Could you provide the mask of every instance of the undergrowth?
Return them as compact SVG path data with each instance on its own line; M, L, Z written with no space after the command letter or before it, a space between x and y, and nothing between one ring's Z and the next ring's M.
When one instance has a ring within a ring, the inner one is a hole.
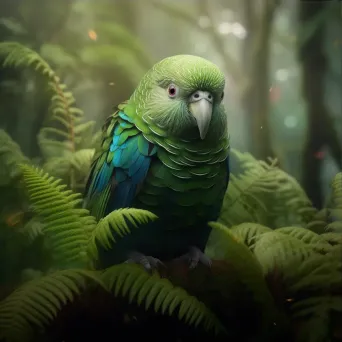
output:
M168 263L166 270L150 274L137 265L127 264L116 265L103 270L95 268L99 255L98 248L113 249L118 241L112 237L131 233L130 228L139 229L140 224L159 219L153 213L135 208L127 208L114 211L98 222L81 206L82 198L76 185L88 171L93 145L85 149L78 149L81 133L93 124L85 122L81 123L82 112L74 107L74 99L51 69L37 53L16 43L0 43L0 50L7 66L34 68L46 78L51 98L51 118L60 126L43 128L39 136L45 161L37 166L22 154L19 148L5 132L1 131L0 162L6 169L4 183L22 184L32 215L21 231L31 241L42 238L49 267L26 271L26 278L0 302L0 340L8 342L93 340L104 339L107 333L129 339L135 337L169 341L214 340L321 342L342 340L338 329L342 317L342 173L337 174L331 185L331 199L327 208L319 210L314 207L296 180L277 167L276 161L258 161L248 154L232 150L243 171L232 175L218 222L209 223L212 229L206 252L213 261L211 270L201 267L191 270L182 262ZM63 173L57 170L57 164L65 167Z

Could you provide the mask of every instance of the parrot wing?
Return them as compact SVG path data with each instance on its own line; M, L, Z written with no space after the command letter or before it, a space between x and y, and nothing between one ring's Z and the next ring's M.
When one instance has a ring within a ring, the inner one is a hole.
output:
M103 130L103 137L101 149L97 154L92 164L91 171L86 185L84 206L87 207L92 215L99 219L119 208L130 207L148 173L152 159L157 151L157 147L145 139L141 132L136 127L133 121L124 111L125 106L121 105L117 111L107 120Z

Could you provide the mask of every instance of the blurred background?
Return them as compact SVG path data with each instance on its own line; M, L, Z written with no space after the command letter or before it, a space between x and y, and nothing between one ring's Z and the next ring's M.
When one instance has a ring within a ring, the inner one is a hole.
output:
M342 11L340 1L260 0L141 0L137 1L129 0L0 0L0 41L12 41L19 42L39 53L73 93L78 107L84 111L86 120L94 120L96 129L100 128L115 105L128 98L142 76L154 63L167 56L178 54L194 54L207 58L221 67L227 78L225 97L232 147L241 151L248 151L259 159L277 158L281 167L299 180L315 205L322 208L329 189L330 180L342 166L342 81L341 77L342 45ZM0 125L14 141L18 143L24 155L31 159L40 158L41 151L37 137L48 119L49 98L43 90L43 82L39 74L30 68L17 68L1 67L0 72Z

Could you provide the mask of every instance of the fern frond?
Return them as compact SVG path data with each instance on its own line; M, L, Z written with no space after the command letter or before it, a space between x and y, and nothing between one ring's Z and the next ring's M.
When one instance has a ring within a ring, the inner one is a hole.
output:
M245 286L248 291L253 294L254 301L263 307L262 311L265 315L262 320L263 324L263 329L268 329L270 324L272 324L276 319L277 315L277 311L274 305L273 299L269 291L263 275L261 266L253 254L246 245L237 241L231 230L220 223L216 222L210 222L209 225L213 228L206 251L209 257L227 261L231 263L237 273L239 279ZM214 248L210 247L211 243Z
M342 275L340 269L341 265L340 261L330 256L313 255L286 274L288 288L287 289L290 296L296 296L297 292L306 293L322 293L329 294L331 291L338 290L342 283Z
M43 77L46 81L51 98L51 102L49 110L51 114L51 118L60 124L62 128L49 128L45 129L44 134L39 135L39 142L44 154L44 146L53 144L61 149L65 148L74 153L76 149L75 134L74 130L76 125L83 117L83 111L75 106L75 99L72 93L68 91L66 85L61 83L59 78L47 62L35 51L17 42L4 42L0 44L0 54L4 59L3 65L9 67L27 67L33 69ZM48 138L51 133L58 136L59 139Z
M29 162L28 158L24 156L18 144L12 140L12 138L2 129L0 129L0 166L1 164L0 171L0 185L6 185L10 183L14 179L19 177L21 173L20 169L18 167L18 163L27 163Z
M342 221L342 172L338 172L340 173L336 174L331 183L332 195L331 203L331 207L333 211L332 215L333 214L334 218Z
M27 237L28 238L28 242L32 243L35 239L42 235L43 235L43 224L35 217L34 217L28 221L25 225L22 231Z
M325 231L328 232L333 232L342 234L342 221L338 221L330 223L325 227Z
M97 243L107 250L111 248L112 244L116 242L116 236L121 237L130 233L131 228L138 228L139 225L147 223L156 220L158 217L152 213L146 210L131 208L123 208L121 209L115 210L99 221L96 227L93 231L88 248L88 252L95 260L98 259L98 254Z
M279 233L288 234L286 235L292 236L304 242L305 243L311 244L315 244L324 243L325 241L321 236L305 228L299 227L283 227L276 230Z
M330 244L332 245L336 245L338 244L342 245L342 234L338 233L333 233L334 232L330 233L324 233L320 235L320 236Z
M331 183L331 189L332 191L329 202L328 207L320 211L307 226L310 229L320 233L329 232L342 233L342 171L341 173L336 174Z
M85 179L89 172L93 155L94 155L94 149L83 149L73 152L64 152L62 156L54 157L49 158L43 166L44 170L51 175L55 177L60 178L67 180L67 177L71 168L73 168L76 172L77 180Z
M2 42L0 45L0 56L5 59L2 65L12 67L32 67L32 68L51 78L55 76L53 71L50 67L36 52L29 48L17 42Z
M83 115L82 111L75 107L72 107L75 101L74 97L71 93L66 91L66 85L60 83L60 79L55 73L47 62L35 51L17 42L2 42L0 45L0 56L4 57L3 65L6 67L29 67L39 72L42 76L46 78L50 89L52 91L51 108L54 118L67 128L70 129L72 122L71 121Z
M295 321L299 319L302 322L299 326L298 333L296 337L296 342L312 342L331 341L331 325L332 321L331 317L331 313L336 312L342 313L342 298L337 296L326 296L321 296L313 297L298 301L291 305L291 315Z
M267 225L269 217L269 212L267 203L267 199L271 194L275 192L279 185L277 177L277 172L273 164L270 165L262 161L257 161L248 154L243 154L233 149L231 153L237 156L244 171L240 176L231 175L228 191L226 193L223 203L219 221L228 227L246 222L254 222Z
M278 225L278 227L281 226L293 225L305 227L308 223L312 221L318 210L312 206L312 203L303 189L296 179L287 173L279 169L278 172L278 177L282 180L278 189L277 190L277 209L274 205L274 214L282 216L285 220Z
M231 152L238 160L239 166L243 171L240 175L232 175L227 192L225 196L220 216L219 221L229 227L235 225L246 222L254 222L274 228L293 224L301 226L305 226L312 218L317 211L312 205L304 191L295 179L280 169L276 166L277 160L271 160L267 164L266 162L257 160L248 153L241 153L233 149Z
M231 227L230 231L237 239L249 247L251 247L262 234L272 231L270 228L256 223L242 223L242 224L235 226Z
M170 281L155 274L150 276L144 269L137 265L122 264L111 267L105 270L101 277L103 282L110 292L114 292L115 296L121 295L129 300L130 303L135 302L139 305L145 304L146 311L153 306L154 311L164 314L172 315L177 312L178 318L185 321L188 324L196 327L200 324L208 331L213 330L216 334L225 332L224 328L214 314L201 302L196 298L190 295L183 289L179 287L175 287Z
M43 171L37 168L26 165L20 165L30 200L36 213L42 218L43 224L42 230L48 241L53 256L58 264L66 265L86 261L86 249L91 234L91 230L95 227L95 218L92 218L87 210L75 207L82 202L79 194L72 193L70 190L65 190L66 186L60 184L60 180L51 177Z
M54 319L63 306L70 302L85 289L89 281L102 285L102 283L95 272L74 269L62 270L28 282L17 289L0 303L0 340L4 339L8 342L21 342L30 341L37 331L46 328Z
M330 244L320 235L308 229L300 227L283 227L276 230L278 232L297 238L297 239L302 241L307 244L311 245L314 250L325 253L329 251L331 248Z
M330 291L338 290L342 281L341 266L341 262L338 257L334 256L330 251L324 255L316 253L312 245L305 243L297 238L274 231L275 232L266 233L258 240L255 246L254 253L262 265L265 274L268 275L275 271L280 274L285 292L286 298L295 298L300 293L307 295L308 294L318 293L322 294L329 295Z
M305 227L306 228L318 234L322 234L325 230L325 228L327 225L329 221L329 209L328 211L327 207L316 212L311 219L310 222L307 223Z
M264 272L266 274L277 267L281 269L286 274L291 274L291 270L308 258L314 253L312 247L294 237L283 234L277 231L274 231L263 234L257 241L254 248L254 254L261 264Z
M71 156L70 160L71 164L74 168L80 174L85 173L83 174L88 174L95 151L94 149L82 149L77 151Z

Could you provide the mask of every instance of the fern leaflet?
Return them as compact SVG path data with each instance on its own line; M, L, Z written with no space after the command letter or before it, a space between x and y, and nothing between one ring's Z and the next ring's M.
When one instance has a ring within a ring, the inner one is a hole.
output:
M75 263L82 263L87 260L86 251L90 236L92 230L96 224L95 219L90 216L88 210L76 208L82 201L79 194L72 193L70 190L65 190L66 186L60 184L60 180L50 177L47 173L32 166L25 165L21 165L21 168L28 193L35 212L42 218L43 224L42 230L48 241L53 256L57 264L65 266Z
M108 250L112 247L112 243L116 242L115 236L121 237L130 233L131 228L137 228L139 224L143 224L157 219L157 216L150 212L145 210L132 208L122 208L124 209L119 209L112 212L102 219L99 222L96 227L93 231L91 239L88 247L88 251L89 255L96 259L98 258L98 252L96 244L97 242L103 247Z
M178 311L178 318L191 325L198 326L201 322L204 328L209 331L213 329L216 334L225 332L224 328L212 312L201 302L194 297L189 295L184 289L175 286L167 279L162 279L156 274L150 275L143 269L136 265L123 264L111 267L105 270L101 278L103 282L110 291L114 291L115 296L121 295L128 298L129 302L135 301L140 306L144 301L146 310L153 306L155 312L166 313L170 315Z
M17 289L0 303L0 340L4 339L8 342L21 342L30 341L38 329L43 329L53 320L64 305L74 300L75 296L81 293L86 287L89 282L89 280L102 285L101 281L94 272L83 270L71 269L56 272L48 275L28 282Z

